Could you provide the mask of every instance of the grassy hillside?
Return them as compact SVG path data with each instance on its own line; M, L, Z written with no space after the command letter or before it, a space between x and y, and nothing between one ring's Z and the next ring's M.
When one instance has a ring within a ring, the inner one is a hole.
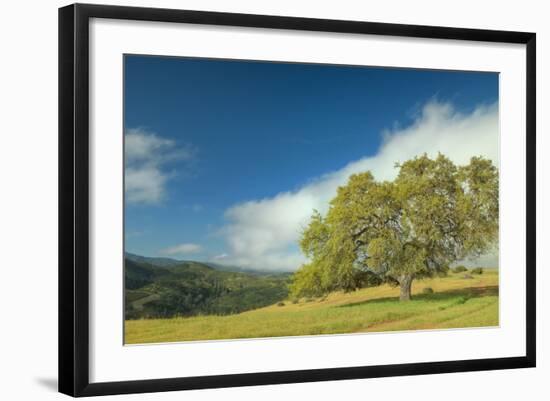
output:
M238 272L220 271L211 266L196 262L179 262L175 265L154 266L150 260L142 262L135 258L125 260L125 314L127 319L202 315L206 314L223 315L240 312L269 305L287 297L288 274L260 275Z
M239 338L247 338L386 331L491 326L498 326L498 270L490 269L479 275L451 274L447 277L413 281L413 300L407 303L399 302L398 297L399 289L385 285L380 287L368 288L349 293L334 293L322 299L304 299L297 303L287 301L262 308L227 316L200 316L184 318L130 320L125 323L125 340L127 344ZM434 294L424 294L423 290L428 287L434 290Z

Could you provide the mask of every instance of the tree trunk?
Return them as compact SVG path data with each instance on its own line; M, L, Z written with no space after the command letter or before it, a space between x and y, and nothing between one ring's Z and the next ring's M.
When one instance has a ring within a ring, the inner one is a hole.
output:
M411 299L411 292L412 282L414 277L411 273L407 275L402 275L399 282L400 286L400 301L410 301Z

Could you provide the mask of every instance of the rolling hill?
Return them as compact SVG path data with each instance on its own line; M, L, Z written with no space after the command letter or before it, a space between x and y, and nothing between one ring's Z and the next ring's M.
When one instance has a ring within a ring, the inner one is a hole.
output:
M413 299L405 303L399 301L399 288L387 284L377 287L364 288L353 292L334 292L325 297L315 299L307 298L296 301L287 299L265 307L225 316L201 316L132 320L125 321L125 344L156 343L182 341L230 339L353 333L458 328L499 326L499 273L497 269L491 269L480 275L467 275L463 273L451 273L447 276L414 280L413 285ZM433 290L427 293L426 287Z
M158 267L168 267L178 265L185 261L183 261L165 257L148 257L135 254L127 252L125 252L125 259L142 264L146 264Z
M290 275L285 273L271 274L259 274L250 272L221 270L212 265L191 261L178 261L167 258L149 258L126 253L125 262L125 311L126 319L161 318L180 316L213 315L224 315L237 313L270 305L286 298L288 294L287 288Z

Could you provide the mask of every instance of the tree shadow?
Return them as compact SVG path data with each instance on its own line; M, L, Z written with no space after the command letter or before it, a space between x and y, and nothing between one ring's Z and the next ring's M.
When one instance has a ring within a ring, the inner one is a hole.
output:
M493 286L470 287L443 291L430 294L413 294L411 302L418 301L427 301L440 302L449 301L461 297L467 300L472 298L476 298L490 296L498 296L499 292L499 287L497 285ZM337 308L345 308L358 306L362 305L383 303L392 302L399 302L399 296L393 297L386 297L341 305L335 306Z

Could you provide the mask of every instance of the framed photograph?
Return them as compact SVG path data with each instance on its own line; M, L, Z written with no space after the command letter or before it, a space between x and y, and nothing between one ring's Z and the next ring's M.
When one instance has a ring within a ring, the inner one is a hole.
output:
M535 363L535 33L192 11L77 4L59 9L59 391L74 396L84 396L534 367Z

